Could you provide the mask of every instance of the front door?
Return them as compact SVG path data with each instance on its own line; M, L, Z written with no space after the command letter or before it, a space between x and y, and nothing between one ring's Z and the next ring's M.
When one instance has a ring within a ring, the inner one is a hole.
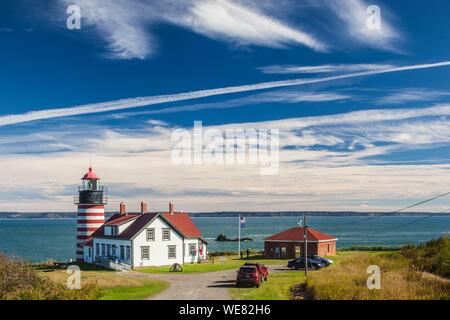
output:
M299 246L295 246L295 258L300 258L301 254L301 247Z

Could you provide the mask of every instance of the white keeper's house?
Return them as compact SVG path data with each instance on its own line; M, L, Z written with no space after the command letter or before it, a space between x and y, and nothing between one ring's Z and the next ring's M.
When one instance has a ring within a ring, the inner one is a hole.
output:
M79 189L79 197L75 198L78 206L77 251L77 259L89 263L94 263L113 268L132 268L150 266L157 266L200 262L207 258L207 243L202 237L201 233L187 213L174 211L174 205L170 203L168 212L148 212L148 205L141 201L141 211L136 213L128 212L124 203L120 203L120 212L113 215L104 222L104 207L106 203L105 188L99 186L98 179L91 167L89 173L84 176L82 185Z

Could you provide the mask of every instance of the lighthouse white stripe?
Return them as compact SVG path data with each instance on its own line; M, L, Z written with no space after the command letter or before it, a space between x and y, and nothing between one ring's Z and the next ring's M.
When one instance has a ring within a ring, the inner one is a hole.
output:
M94 220L103 222L106 219L102 216L78 216L77 219L80 220L84 221L88 220L91 221L89 220Z
M81 222L77 224L77 228L98 228L102 226L103 225L103 221L97 221L93 222L85 222L81 223Z
M78 213L104 213L104 209L94 208L79 208L78 211Z
M94 233L94 231L77 231L77 235L90 235Z

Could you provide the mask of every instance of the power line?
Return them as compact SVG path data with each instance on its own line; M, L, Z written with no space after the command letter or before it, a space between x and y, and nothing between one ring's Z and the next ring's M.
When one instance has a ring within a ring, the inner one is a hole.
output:
M401 224L391 228L385 229L387 231L395 230L400 228L414 224L430 218L438 215L449 211L450 209L450 208L446 208L448 209L441 211L437 213L429 214L426 216L415 220L407 223Z
M446 192L446 193L427 199L402 208L395 211L390 212L386 213L376 214L376 216L372 216L367 218L356 221L339 224L334 227L342 227L356 224L372 220L383 216L387 216L392 215L399 212L427 203L432 201L446 196L450 194L450 192Z

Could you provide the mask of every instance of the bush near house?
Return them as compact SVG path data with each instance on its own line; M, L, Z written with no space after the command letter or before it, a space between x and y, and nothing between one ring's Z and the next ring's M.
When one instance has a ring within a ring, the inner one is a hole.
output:
M61 284L56 283L46 278L40 277L37 271L25 263L11 260L4 255L0 254L0 300L85 300L98 299L101 295L99 288L95 285L88 285L79 290L70 290Z

